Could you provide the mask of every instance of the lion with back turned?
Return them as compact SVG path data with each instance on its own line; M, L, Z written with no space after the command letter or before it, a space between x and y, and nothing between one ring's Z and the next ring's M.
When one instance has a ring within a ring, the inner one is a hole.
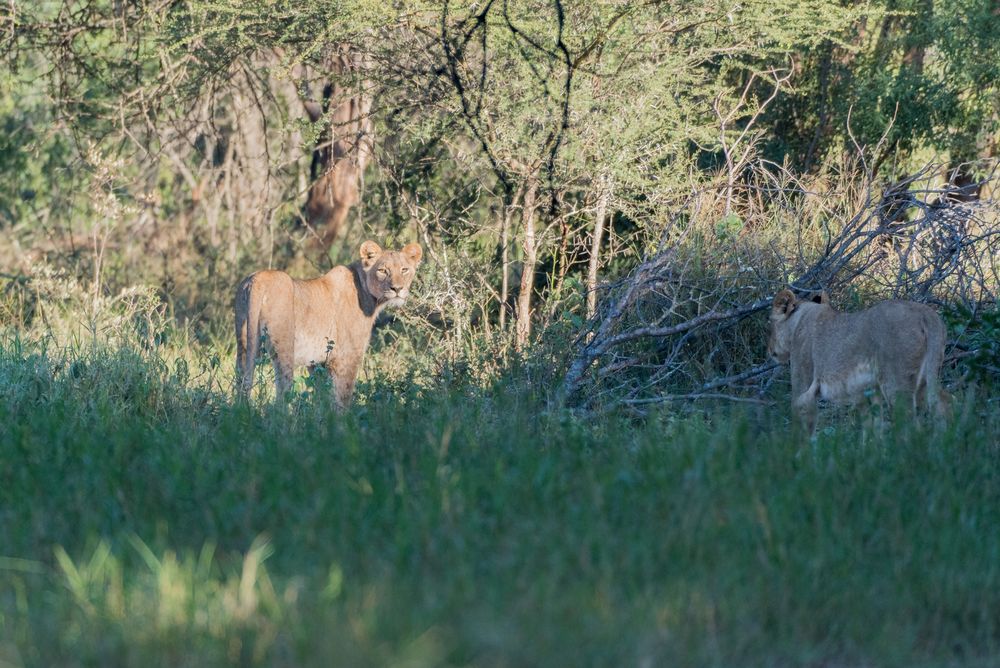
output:
M252 388L256 361L261 341L266 340L272 356L278 397L291 388L295 370L300 367L324 368L331 374L336 402L342 408L349 405L360 366L369 343L375 319L383 308L402 305L409 294L409 289L422 257L422 248L417 244L410 244L398 251L383 251L374 241L365 241L360 248L360 259L348 266L337 266L318 278L298 281L282 271L265 270L256 272L243 280L237 289L235 303L235 324L237 343L237 390L246 397Z
M925 406L943 415L948 397L940 390L939 376L944 356L947 329L938 313L924 304L899 300L881 302L863 311L852 313L838 312L831 307L825 292L808 299L800 299L786 288L773 299L770 317L769 355L778 361L790 365L793 405L808 435L815 432L818 399L842 403L858 403L875 390L874 400L892 405L900 398L908 399L914 408Z

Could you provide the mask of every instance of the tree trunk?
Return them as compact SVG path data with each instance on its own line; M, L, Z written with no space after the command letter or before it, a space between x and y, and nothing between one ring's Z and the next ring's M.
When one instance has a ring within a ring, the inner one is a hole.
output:
M611 191L608 177L602 177L600 185L600 191L596 214L594 233L592 237L587 279L586 308L586 315L588 320L593 318L596 312L596 291L601 241L603 236L608 203Z
M256 232L262 223L269 203L270 178L269 151L263 108L256 102L260 96L255 83L245 71L234 76L232 118L234 132L230 139L235 148L233 155L234 159L229 168L235 170L234 177L230 182L234 207L231 211L241 227L248 226Z
M910 32L906 40L905 50L903 58L904 65L910 67L913 73L919 76L923 75L926 51L929 44L927 35L929 27L933 19L933 0L922 0L911 18Z
M517 302L517 316L515 346L518 351L522 351L530 340L531 326L531 300L534 284L534 277L537 258L534 217L538 184L535 177L531 176L525 188L522 204L523 245L524 255L521 274L520 289Z
M500 299L500 306L499 323L501 332L506 332L509 292L509 272L510 268L509 255L509 234L510 222L513 208L512 203L505 202L503 207L501 225L501 247L502 279Z
M335 80L324 85L321 101L304 100L304 107L311 121L329 124L317 141L310 168L312 182L305 207L307 218L319 237L319 246L327 251L337 238L350 211L360 200L360 181L373 149L373 124L370 117L371 100L358 89L348 91ZM330 71L336 75L342 75L365 69L363 57L348 47L342 47L329 63Z

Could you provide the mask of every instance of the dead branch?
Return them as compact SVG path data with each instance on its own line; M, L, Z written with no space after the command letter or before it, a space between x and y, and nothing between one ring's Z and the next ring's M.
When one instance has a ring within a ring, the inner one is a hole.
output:
M787 250L756 241L751 230L727 248L720 244L709 253L692 249L684 239L697 217L691 210L695 199L689 200L673 217L689 221L683 232L668 224L663 245L617 284L601 286L605 293L601 308L578 339L558 397L571 402L585 395L587 404L607 400L635 407L667 401L731 397L723 388L742 388L758 398L774 379L778 365L762 360L766 324L751 317L767 308L774 293L787 283L801 295L820 288L836 292L853 285L873 298L904 298L933 303L957 303L969 306L996 302L1000 276L995 258L1000 256L1000 213L994 201L955 197L953 184L936 185L942 168L933 164L887 186L864 169L868 159L858 157L863 179L845 176L841 186L821 194L810 191L784 170L759 161L745 179L747 189L759 194L739 199L749 208L741 214L748 222L781 210L794 218L798 245ZM996 178L996 169L979 169L987 180Z

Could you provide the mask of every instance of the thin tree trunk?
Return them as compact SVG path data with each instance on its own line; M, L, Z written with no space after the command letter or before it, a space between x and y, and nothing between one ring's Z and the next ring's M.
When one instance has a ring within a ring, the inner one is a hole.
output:
M509 272L510 268L509 257L509 235L510 221L512 213L513 203L505 203L502 211L501 230L502 285L501 285L499 326L502 333L506 331L509 291Z
M322 89L322 96L302 101L310 121L328 124L317 139L310 170L311 183L305 207L308 220L318 234L318 245L327 252L337 239L352 208L360 204L363 173L372 155L374 126L370 116L371 99L362 93L363 84L352 90L345 89L338 77L347 73L364 71L367 67L364 56L348 46L341 46L326 65L333 76Z
M560 237L558 251L553 257L553 267L550 274L546 300L547 308L545 314L544 327L548 328L565 305L564 300L564 290L570 266L569 261L569 249L570 237L576 230L572 229L569 223L569 215L559 215ZM560 201L557 206L560 210L562 206Z
M233 108L234 134L229 140L235 144L234 167L236 171L232 186L234 190L234 213L240 227L248 226L257 233L269 206L270 174L270 158L264 110L257 102L256 84L245 71L233 80Z
M923 75L926 51L928 44L925 30L932 20L934 11L933 0L923 0L911 17L911 29L906 40L907 43L903 58L903 63L911 68L913 73L919 76Z
M534 284L534 277L537 258L534 217L538 184L533 175L529 181L524 192L522 208L523 243L524 257L522 265L520 288L517 304L517 316L515 346L517 350L522 351L530 339L531 327L531 300Z
M597 207L594 232L592 239L587 278L586 313L588 320L594 317L596 310L596 296L597 278L601 242L604 232L605 220L610 193L609 179L605 176L601 181L599 198Z
M835 47L832 41L827 40L822 44L817 72L818 92L816 96L816 119L813 135L803 158L803 170L808 173L812 168L817 151L827 137L831 128L828 119L828 103L833 55Z

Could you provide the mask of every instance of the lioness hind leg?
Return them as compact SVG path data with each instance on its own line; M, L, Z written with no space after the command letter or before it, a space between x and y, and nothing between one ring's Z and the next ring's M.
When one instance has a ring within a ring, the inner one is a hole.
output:
M237 345L236 366L236 389L239 396L248 397L252 388L256 354L256 327L250 323L248 315L245 310L240 308L239 302L240 298L238 293L235 323L235 329Z
M261 345L261 339L256 332L237 337L236 382L236 390L239 396L249 399L254 383L257 359Z
M241 396L248 396L252 385L253 384L248 382L248 352L245 337L241 335L241 324L238 318L236 327L237 343L236 365L235 367L236 375L236 387L237 393Z
M255 369L255 356L249 354L242 348L238 350L237 357L237 390L240 396L245 398L250 396L253 385L253 381Z
M800 423L806 435L810 438L815 437L815 431L818 411L817 402L819 387L818 383L814 380L806 390L793 399L792 405L798 414Z
M281 399L293 387L294 373L294 367L287 364L283 364L278 355L275 352L273 362L275 374L276 399Z
M952 398L951 394L941 387L937 379L922 379L921 385L914 390L913 403L915 409L921 409L936 418L945 419L951 414Z
M949 392L943 389L939 388L937 392L937 400L934 404L933 411L936 417L943 419L950 417L952 413L953 397Z
M888 399L880 388L873 387L865 391L863 397L857 402L856 406L866 405L868 416L865 420L866 426L878 434L885 434L887 426L891 423L892 399Z
M799 408L799 418L802 430L805 435L810 438L815 437L818 411L817 404L814 402L806 406Z
M295 369L295 353L294 324L291 318L275 322L267 321L267 332L268 345L271 355L275 373L276 399L281 399L292 387Z

